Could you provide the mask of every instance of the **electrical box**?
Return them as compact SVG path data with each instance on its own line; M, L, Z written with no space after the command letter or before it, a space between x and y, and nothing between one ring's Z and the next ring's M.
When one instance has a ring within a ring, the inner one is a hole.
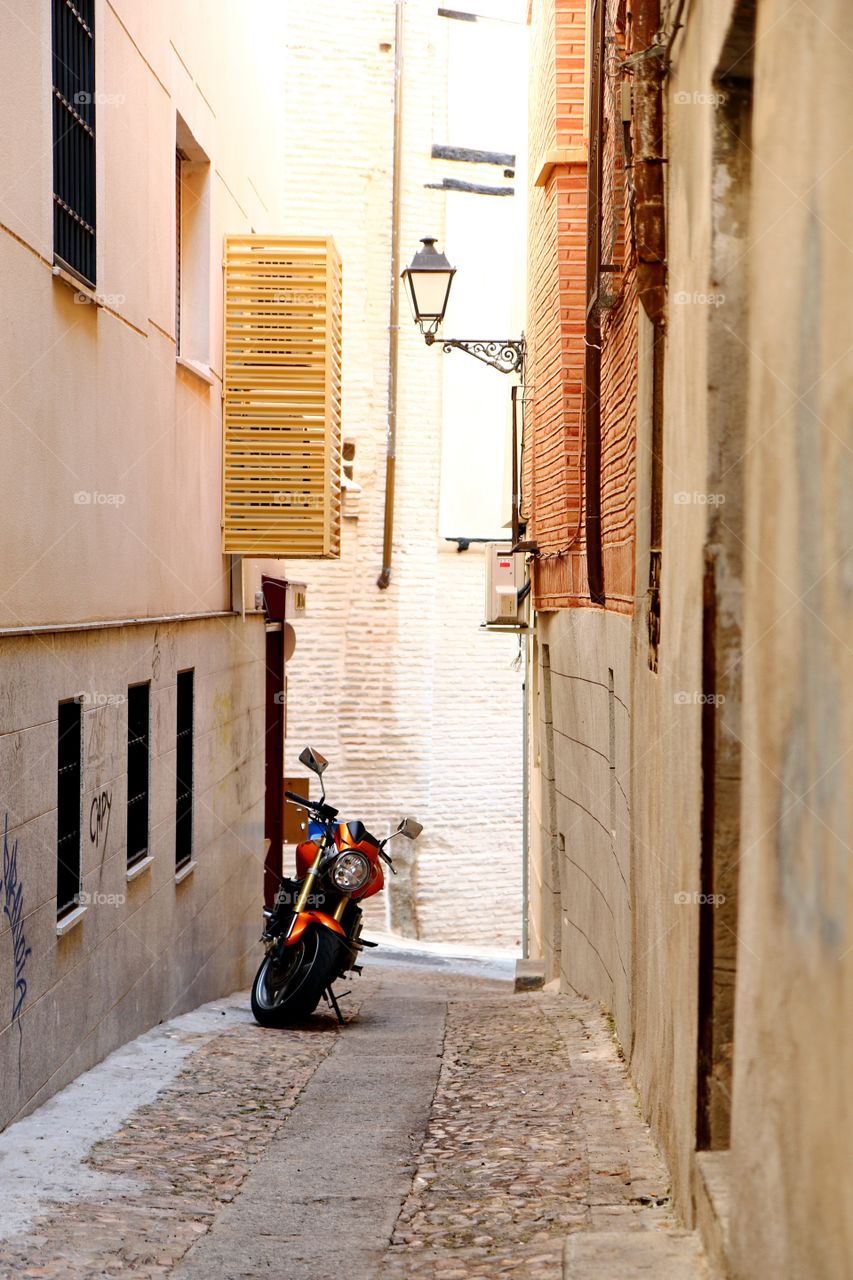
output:
M524 584L524 552L512 553L510 543L486 543L485 548L485 626L496 625L513 626L519 623L521 611L518 602L518 594Z
M306 810L283 797L283 843L288 844L298 844L308 839L308 826L309 816ZM306 777L286 777L282 787L306 798L310 798L310 779Z
M297 582L288 580L286 590L285 616L289 619L304 616L306 611L306 599L307 587L304 582Z

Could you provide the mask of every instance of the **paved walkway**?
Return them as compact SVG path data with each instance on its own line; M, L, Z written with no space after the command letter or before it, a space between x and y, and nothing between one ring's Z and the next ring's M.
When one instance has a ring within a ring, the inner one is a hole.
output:
M0 1138L0 1176L10 1211L0 1214L0 1277L81 1278L119 1276L230 1279L268 1275L288 1280L499 1280L559 1280L566 1237L583 1234L582 1245L610 1239L675 1250L679 1260L666 1275L686 1280L706 1275L700 1261L685 1262L669 1208L666 1172L647 1134L606 1023L589 1004L548 993L516 995L505 982L422 964L387 964L372 955L344 1008L351 1021L341 1029L325 1011L302 1028L279 1033L255 1026L238 996L141 1037ZM122 1120L115 1096L116 1069L131 1072ZM571 1275L631 1276L605 1260ZM147 1101L133 1105L133 1063ZM79 1142L87 1127L99 1141Z

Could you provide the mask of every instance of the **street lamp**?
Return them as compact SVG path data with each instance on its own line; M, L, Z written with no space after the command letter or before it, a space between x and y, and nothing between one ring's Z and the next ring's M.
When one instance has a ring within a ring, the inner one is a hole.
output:
M462 350L503 373L518 373L523 376L525 344L523 338L516 340L461 340L436 337L436 332L444 317L455 270L442 252L435 249L435 238L427 237L422 239L423 248L416 252L411 264L402 272L414 318L428 346L440 341L445 354L454 349Z
M401 274L406 285L414 318L425 335L432 335L443 320L455 269L451 267L444 253L435 249L436 239L426 236L421 242L424 247L416 252L411 264Z

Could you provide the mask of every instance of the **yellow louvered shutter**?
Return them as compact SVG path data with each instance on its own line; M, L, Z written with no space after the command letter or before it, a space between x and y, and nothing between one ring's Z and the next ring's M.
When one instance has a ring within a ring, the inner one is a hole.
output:
M341 340L342 262L332 239L250 235L225 237L224 362L223 552L247 556L334 558L340 555Z

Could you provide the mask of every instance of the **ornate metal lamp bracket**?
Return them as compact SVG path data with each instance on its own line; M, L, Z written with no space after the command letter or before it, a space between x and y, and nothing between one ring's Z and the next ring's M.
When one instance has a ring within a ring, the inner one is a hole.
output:
M428 346L439 342L445 354L458 348L503 373L518 373L523 376L525 349L524 337L518 340L458 340L438 337L433 333L427 332L423 335Z

